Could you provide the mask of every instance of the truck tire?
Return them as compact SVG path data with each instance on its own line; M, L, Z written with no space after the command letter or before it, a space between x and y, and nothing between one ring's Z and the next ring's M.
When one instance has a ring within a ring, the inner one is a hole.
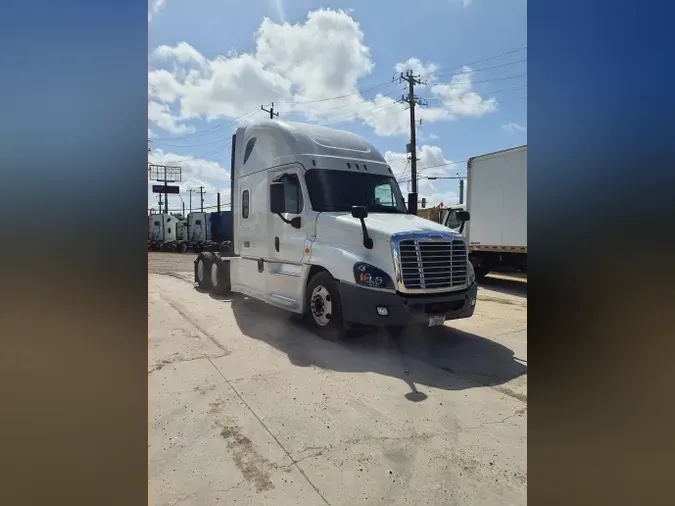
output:
M199 287L204 290L210 292L213 288L211 281L211 267L215 259L213 253L201 252L195 261L195 277Z
M211 277L212 293L222 295L229 293L231 291L230 276L230 262L221 260L217 255L214 255L214 260L211 265L211 269L210 273Z
M482 282L490 271L488 268L482 266L480 267L474 267L475 274L477 282Z
M321 271L314 275L308 283L304 315L307 322L315 329L320 332L327 333L344 332L344 326L342 318L342 312L341 301L336 280L326 271Z

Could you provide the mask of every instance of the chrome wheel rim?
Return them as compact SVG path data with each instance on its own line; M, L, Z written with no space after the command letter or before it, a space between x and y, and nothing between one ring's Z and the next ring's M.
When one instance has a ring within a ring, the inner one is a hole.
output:
M330 323L332 315L332 299L330 294L326 287L320 285L313 289L310 299L310 310L315 322L320 326L325 327Z

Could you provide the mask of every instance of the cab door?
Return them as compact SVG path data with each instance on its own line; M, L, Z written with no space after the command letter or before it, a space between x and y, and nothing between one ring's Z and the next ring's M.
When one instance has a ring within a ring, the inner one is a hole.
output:
M304 181L304 172L301 166L292 164L269 171L268 176L268 188L272 183L279 182L284 183L285 205L285 212L280 215L270 215L269 223L267 280L268 294L274 304L293 310L300 311L302 307L302 296L303 292L302 275L304 251L313 226L313 220L306 188ZM296 228L288 222L295 218L300 218L300 226Z

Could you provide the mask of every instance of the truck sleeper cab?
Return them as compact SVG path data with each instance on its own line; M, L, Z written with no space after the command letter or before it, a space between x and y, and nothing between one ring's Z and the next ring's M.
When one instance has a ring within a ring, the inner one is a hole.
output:
M233 137L231 171L232 231L230 252L223 254L200 254L195 261L195 281L208 290L238 292L305 316L318 329L341 329L355 325L399 327L414 324L429 326L440 325L446 320L473 316L476 299L476 282L462 235L443 226L407 213L400 189L386 160L373 146L355 134L315 125L270 120L239 128Z

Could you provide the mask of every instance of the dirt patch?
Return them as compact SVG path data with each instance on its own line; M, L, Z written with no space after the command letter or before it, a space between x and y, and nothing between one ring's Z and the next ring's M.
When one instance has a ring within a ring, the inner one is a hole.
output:
M508 299L488 296L484 295L478 295L478 300L481 301L493 302L501 304L511 305L519 307L527 308L527 302L522 303L522 302L513 301Z
M271 481L269 471L276 466L260 455L250 439L242 434L240 428L234 424L222 423L218 425L221 430L220 435L226 441L227 449L231 452L233 460L236 466L240 471L245 479L250 482L255 486L257 492L268 490L275 488Z

